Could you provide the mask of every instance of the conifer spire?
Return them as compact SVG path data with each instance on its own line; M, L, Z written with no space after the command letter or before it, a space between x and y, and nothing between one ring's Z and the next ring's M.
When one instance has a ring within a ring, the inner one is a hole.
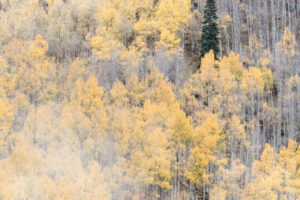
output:
M219 45L218 47L219 42L219 38L218 37L219 33L219 29L216 21L218 18L217 13L216 15L217 10L216 3L215 5L215 0L206 0L206 5L204 11L204 19L202 23L202 33L200 41L200 59L207 53L211 50L213 50L215 57L218 57L219 49Z

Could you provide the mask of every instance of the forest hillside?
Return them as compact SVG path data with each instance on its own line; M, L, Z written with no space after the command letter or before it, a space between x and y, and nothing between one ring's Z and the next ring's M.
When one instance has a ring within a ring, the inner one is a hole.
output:
M75 200L79 199L96 200L300 200L300 1L296 0L0 0L0 200L52 200L56 199Z

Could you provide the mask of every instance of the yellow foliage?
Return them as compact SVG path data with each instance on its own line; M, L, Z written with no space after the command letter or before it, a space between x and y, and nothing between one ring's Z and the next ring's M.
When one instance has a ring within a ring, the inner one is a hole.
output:
M0 126L1 140L5 140L6 137L9 132L10 128L11 128L14 117L14 112L13 107L9 102L5 95L1 94L1 90L0 93Z
M239 74L240 74L241 71L236 71L237 73L232 72L232 68L233 70L234 66L228 63L226 63L230 65L222 66L220 63L219 75L218 79L215 81L216 85L216 89L219 93L227 96L229 98L233 91L237 86L237 84L236 80L238 80L240 75L236 75ZM219 104L219 100L217 98L217 100Z
M114 8L112 4L110 4L110 1L106 1L105 4L100 7L97 15L98 19L100 19L104 24L106 28L106 31L109 27L110 28L115 25L119 25L121 16L119 12Z
M205 83L214 82L217 78L218 75L217 70L215 67L217 63L217 62L215 59L213 51L212 50L204 56L201 60L201 68L200 66L201 76L200 74L201 80Z
M86 138L86 137L90 135L91 127L91 123L89 119L80 111L78 107L74 106L65 106L63 110L62 111L60 119L60 123L66 125L67 129L70 129L71 133L76 135L78 138L80 143L81 142ZM70 144L71 143L75 143L73 144L78 145L77 141L73 140L73 138L67 138L71 140L72 141L66 141Z
M74 84L78 78L82 77L86 73L84 67L86 65L86 61L81 59L76 59L72 64L68 72L68 74L67 85L70 89L74 87Z
M261 161L255 161L254 166L255 173L256 172L263 172L267 174L270 174L270 171L274 168L276 164L275 155L274 149L268 144L266 144L265 147L265 149L261 157Z
M215 184L212 190L212 199L227 199L233 197L239 199L244 199L243 192L243 186L241 185L242 179L245 173L246 168L241 162L238 158L237 160L232 161L231 167L228 169L221 167L218 169L217 174L220 178L221 179L220 183Z
M103 88L98 86L98 82L95 76L91 76L87 81L84 86L83 90L83 94L84 96L81 100L81 105L86 112L92 114L101 106L102 102Z
M104 34L96 36L92 38L91 37L90 43L93 48L94 53L97 55L100 60L109 60L111 57L111 53L117 53L123 49L123 46L119 41L115 40L108 36L110 34L102 35Z
M255 67L250 67L248 71L245 72L245 77L242 81L241 88L249 95L258 94L262 94L264 90L264 81L263 74L261 70Z
M14 151L9 162L12 168L9 170L14 170L13 174L14 173L17 175L27 175L30 173L37 173L37 171L39 171L42 163L41 162L41 158L38 152L30 149L29 148L28 144L23 144L22 146L18 146Z
M266 67L263 67L262 70L262 74L264 82L264 86L265 90L266 93L270 93L274 86L274 79L272 71Z
M141 105L143 103L145 96L144 92L145 90L145 85L139 82L137 77L136 74L132 74L128 81L127 80L126 87L128 90L129 99L131 104L135 106Z
M259 41L259 39L256 34L255 35L254 33L250 35L249 40L251 44L253 49L256 51L258 51L262 49L263 48L263 44Z
M243 143L246 139L246 134L245 129L243 124L241 124L241 121L238 116L234 115L230 121L232 121L231 122L230 126L229 131L231 135L229 136L230 140L234 141L235 139L242 142L240 143Z
M261 59L261 65L262 67L266 67L270 64L270 60L266 58L262 58L264 59Z
M155 67L154 67L150 74L146 76L144 84L146 89L145 94L146 98L151 100L152 102L161 103L163 102L168 104L171 105L175 103L176 99L175 100L175 95L172 89L172 85L165 80L163 74L159 72L157 68Z
M104 92L102 87L98 86L98 82L95 76L91 75L85 84L80 77L76 82L76 86L72 92L72 102L80 106L83 112L90 116L96 113L97 110L101 107L103 103L102 99Z
M230 52L229 56L227 57L223 57L223 58L220 63L220 68L229 68L231 72L235 77L236 80L241 81L243 77L244 70L242 66L242 62L240 60L240 55L238 54L233 53L235 52Z
M273 148L269 146L271 145L266 144L265 149L261 157L261 161L255 161L253 166L254 179L253 181L249 183L245 191L245 199L262 199L260 200L267 199L276 199L276 190L280 188L280 172L278 168L276 168L276 155Z
M35 59L37 59L44 58L45 54L46 53L48 49L48 45L46 41L44 40L43 40L42 36L38 35L36 35L36 37L33 43L32 44L31 43L29 47L29 51L28 53L31 58L31 56Z
M294 35L293 35L289 29L289 28L286 27L283 34L281 42L280 41L277 45L280 51L282 52L289 57L291 57L295 55L296 53L295 48L296 44L296 40Z
M160 1L156 11L155 14L155 19L158 24L159 22L159 27L163 27L169 30L170 32L177 33L188 23L191 17L190 8L191 10L191 1L185 0L164 0Z
M192 133L193 129L191 124L191 120L187 118L186 119L185 113L178 108L176 109L174 109L174 119L171 123L172 135L172 137L176 145L180 146L182 148L190 143L192 139Z
M174 53L177 49L180 43L180 39L176 37L176 35L171 33L170 31L164 28L162 28L161 31L159 43L158 41L157 44L156 44L158 48L168 49L171 52L169 53Z
M140 41L139 40L141 41L136 43L139 44L143 41L144 42L146 42L147 37L150 37L158 33L157 27L155 21L143 18L138 21L138 22L134 24L134 29L138 36L140 36L141 37L137 37L136 41ZM143 45L139 45L137 46L141 46ZM142 37L143 39L139 38Z
M207 174L206 169L209 164L217 164L217 157L220 152L224 150L223 137L221 134L221 129L217 120L216 115L211 114L200 126L195 129L193 137L194 146L191 151L191 156L190 160L188 164L188 168L187 177L194 183L198 185L204 185L209 184L210 179L212 175L211 174Z
M288 84L287 84L289 88L289 89L294 90L298 88L300 84L300 79L298 75L297 75L290 77L288 81Z
M229 28L231 26L232 20L231 16L227 13L224 13L220 18L220 26L225 29L225 28Z
M129 102L128 96L128 92L124 85L119 81L117 80L114 84L113 88L110 90L110 94L112 99L112 102L116 105L127 105Z
M14 92L15 86L15 76L12 75L14 74L9 73L9 68L8 64L5 59L1 56L0 57L0 83L1 87L2 87L7 95L8 96L12 96Z

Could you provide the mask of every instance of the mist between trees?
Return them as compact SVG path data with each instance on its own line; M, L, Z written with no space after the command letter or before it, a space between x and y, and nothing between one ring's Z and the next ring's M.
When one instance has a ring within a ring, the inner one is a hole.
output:
M69 199L136 200L293 200L300 199L300 68L299 49L300 27L300 2L296 0L25 0L0 0L0 199ZM213 12L204 8L214 9L217 17L211 17ZM205 33L210 33L214 38L208 37ZM206 23L214 26L205 28Z

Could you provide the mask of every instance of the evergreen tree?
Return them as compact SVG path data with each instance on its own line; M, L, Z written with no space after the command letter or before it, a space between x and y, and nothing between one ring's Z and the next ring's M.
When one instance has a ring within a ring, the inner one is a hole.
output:
M201 58L212 49L214 52L216 58L219 52L219 46L218 48L219 40L218 36L219 34L219 29L217 25L216 21L218 17L216 13L217 11L215 0L207 0L206 5L204 12L204 19L202 23L202 33L200 43L201 50L200 51L200 58Z

